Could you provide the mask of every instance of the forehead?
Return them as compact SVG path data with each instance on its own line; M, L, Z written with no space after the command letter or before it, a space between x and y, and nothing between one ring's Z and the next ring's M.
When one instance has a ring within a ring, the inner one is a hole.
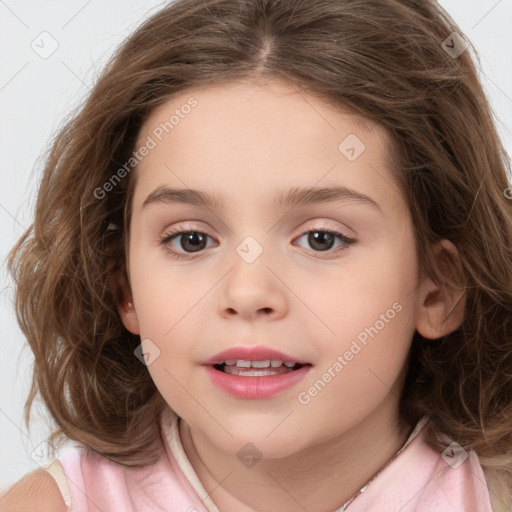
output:
M241 82L205 87L192 88L182 91L155 109L145 121L140 131L136 147L142 147L150 138L154 146L136 167L139 192L136 199L140 206L152 187L165 183L194 188L204 188L215 191L243 186L245 193L268 186L274 188L311 187L316 183L323 185L331 184L360 185L361 180L394 189L395 194L401 195L391 169L389 160L391 140L383 127L345 109L339 108L284 82L275 81L262 84Z
M178 125L189 125L196 131L202 126L212 136L220 129L224 131L232 126L239 137L249 130L255 133L255 128L262 128L268 133L276 132L281 133L281 139L299 130L304 135L314 138L314 134L324 131L328 128L333 132L339 131L340 118L344 119L348 128L352 127L361 135L375 138L384 146L391 142L389 134L383 126L344 105L336 104L333 99L322 99L303 90L297 85L275 79L262 82L252 82L243 80L206 86L191 87L179 92L154 109L146 119L141 128L138 143L141 144L144 136L153 133L157 139L171 135L175 138L179 134ZM308 122L298 126L294 122L298 120Z

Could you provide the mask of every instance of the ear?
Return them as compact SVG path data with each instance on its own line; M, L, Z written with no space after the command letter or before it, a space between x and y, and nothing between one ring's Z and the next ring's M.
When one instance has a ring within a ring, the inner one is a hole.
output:
M127 281L126 272L118 267L116 267L109 272L109 282L116 298L118 312L125 327L133 334L140 334L140 329L130 287Z
M434 244L433 249L441 273L435 281L429 277L425 278L420 285L420 289L416 321L416 329L421 336L430 339L437 339L450 333L459 328L463 321L466 302L465 287L460 285L457 278L461 275L461 267L459 254L454 244L448 240L444 239Z

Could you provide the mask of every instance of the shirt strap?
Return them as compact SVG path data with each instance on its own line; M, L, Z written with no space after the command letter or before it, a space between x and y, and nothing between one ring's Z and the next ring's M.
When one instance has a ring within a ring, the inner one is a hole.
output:
M42 468L46 471L52 475L56 482L58 486L65 503L67 507L68 512L71 511L71 498L69 490L65 473L63 467L61 463L57 458L48 466Z

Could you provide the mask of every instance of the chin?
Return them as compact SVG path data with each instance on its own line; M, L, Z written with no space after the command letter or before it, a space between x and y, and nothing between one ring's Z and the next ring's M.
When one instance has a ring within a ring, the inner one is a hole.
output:
M292 433L289 428L283 426L275 428L277 423L273 423L271 426L253 425L249 427L245 426L238 426L231 424L227 429L233 437L228 437L223 434L221 439L210 439L216 444L218 448L224 452L242 459L245 455L257 457L255 458L276 459L284 458L296 454L298 450L303 449L305 439L298 433Z

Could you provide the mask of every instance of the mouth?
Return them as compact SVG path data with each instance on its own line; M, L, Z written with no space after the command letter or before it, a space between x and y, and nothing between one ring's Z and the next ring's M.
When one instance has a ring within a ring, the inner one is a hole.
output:
M311 363L272 348L263 346L236 346L219 353L203 363L211 383L222 392L234 398L256 400L272 398L298 385L305 377L313 367Z
M312 366L308 363L304 364L291 361L271 360L252 361L246 360L224 360L212 365L215 370L228 374L243 377L260 377L278 375L292 372L298 370L304 366Z

